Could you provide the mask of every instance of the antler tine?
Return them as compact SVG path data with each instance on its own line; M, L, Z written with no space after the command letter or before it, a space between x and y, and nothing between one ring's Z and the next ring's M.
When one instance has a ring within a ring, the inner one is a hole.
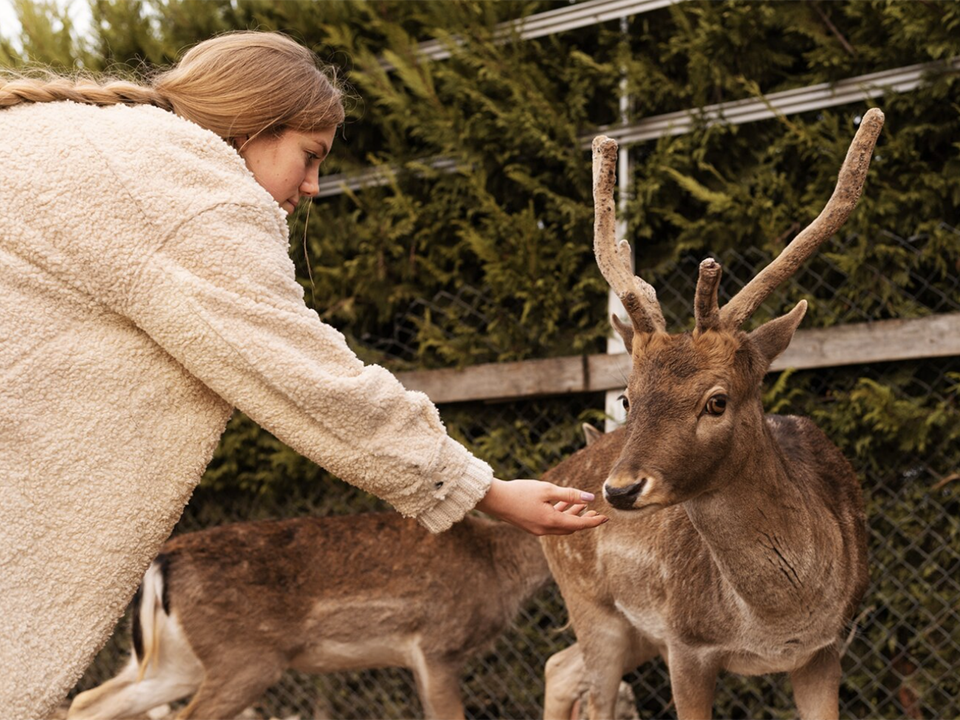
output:
M712 258L706 258L700 263L698 283L696 288L695 305L696 332L700 333L709 330L715 330L720 328L720 313L718 305L718 291L722 270L721 265Z
M874 107L865 114L840 170L837 185L831 197L817 218L790 243L771 264L766 267L720 310L723 327L739 328L780 284L792 275L818 248L823 241L833 235L844 223L856 205L861 193L872 155L884 121L884 114Z
M654 289L650 285L634 275L631 267L629 245L626 241L616 242L614 188L616 176L617 142L604 136L597 136L593 142L593 188L595 208L594 251L601 273L622 302L637 332L648 333L665 330L665 324Z

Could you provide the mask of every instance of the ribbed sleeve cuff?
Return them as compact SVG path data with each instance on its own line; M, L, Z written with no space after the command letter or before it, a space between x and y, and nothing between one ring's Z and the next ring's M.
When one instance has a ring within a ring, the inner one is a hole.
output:
M431 532L436 533L444 531L464 517L487 494L493 479L493 471L487 463L471 456L466 465L460 479L451 479L452 486L435 505L417 516L417 520Z

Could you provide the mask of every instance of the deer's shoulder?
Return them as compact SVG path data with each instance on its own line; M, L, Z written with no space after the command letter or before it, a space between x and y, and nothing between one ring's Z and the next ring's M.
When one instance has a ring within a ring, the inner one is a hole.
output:
M805 482L822 494L831 507L847 507L860 508L862 504L860 482L852 466L839 449L813 421L805 417L796 416L766 415L766 421L782 452L790 460L795 481Z

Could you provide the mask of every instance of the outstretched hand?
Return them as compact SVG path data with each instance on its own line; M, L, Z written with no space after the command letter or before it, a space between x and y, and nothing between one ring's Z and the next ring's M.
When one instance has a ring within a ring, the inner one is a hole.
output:
M521 528L534 535L564 535L599 526L607 521L607 517L586 509L588 503L594 499L594 495L572 488L561 487L547 482L523 479L510 481L494 479L490 489L477 506L479 510Z

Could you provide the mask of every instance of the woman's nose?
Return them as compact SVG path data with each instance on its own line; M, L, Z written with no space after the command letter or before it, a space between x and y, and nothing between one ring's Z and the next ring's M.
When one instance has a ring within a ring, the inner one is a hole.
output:
M304 178L299 189L302 195L314 197L319 193L319 180L318 173L308 173Z

